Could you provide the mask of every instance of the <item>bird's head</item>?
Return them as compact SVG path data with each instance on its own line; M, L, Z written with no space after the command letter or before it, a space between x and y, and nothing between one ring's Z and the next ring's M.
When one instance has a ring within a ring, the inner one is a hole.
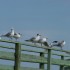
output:
M63 44L67 44L66 43L63 39L62 42Z
M11 29L12 30L14 30L13 26Z
M42 36L39 34L37 34L37 36Z

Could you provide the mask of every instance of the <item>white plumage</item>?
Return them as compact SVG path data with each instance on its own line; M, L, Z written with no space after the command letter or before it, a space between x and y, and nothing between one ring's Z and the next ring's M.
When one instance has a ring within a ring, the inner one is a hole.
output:
M35 44L35 43L39 43L38 42L41 37L40 33L39 35L38 33L36 37L29 38L31 39L25 40L26 41L31 42Z
M62 48L66 43L63 39L62 41L54 41L51 43L51 47L56 46L61 47L62 50Z
M11 31L3 35L0 36L3 37L7 37L11 39L13 38L14 34L14 29L12 27Z
M46 43L48 38L40 38L38 42L39 43L40 43L42 47L42 43L43 45L45 41Z
M16 40L20 38L22 34L15 32L13 38L17 39Z

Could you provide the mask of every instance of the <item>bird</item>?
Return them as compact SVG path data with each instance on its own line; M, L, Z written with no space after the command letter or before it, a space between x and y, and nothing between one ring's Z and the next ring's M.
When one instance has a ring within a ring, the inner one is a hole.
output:
M67 43L63 40L61 41L54 41L51 43L51 47L56 46L60 47L62 50L62 47Z
M29 38L31 39L25 40L25 41L34 43L36 46L36 42L37 44L38 42L41 37L40 33L39 35L38 33L36 37Z
M45 45L44 43L48 41L46 40L49 38L40 38L38 42L39 43L41 43L41 47L43 43Z
M17 42L17 38L18 40L20 38L22 34L20 33L15 32L13 36L13 38L15 38Z
M11 27L11 31L3 35L0 36L3 37L7 37L11 39L13 38L14 34L14 29L12 28Z

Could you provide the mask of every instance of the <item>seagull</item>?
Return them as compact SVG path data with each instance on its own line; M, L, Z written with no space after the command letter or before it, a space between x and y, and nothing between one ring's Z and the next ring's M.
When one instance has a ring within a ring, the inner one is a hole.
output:
M11 39L13 38L14 34L14 29L12 27L11 31L3 35L0 36L3 37L7 37Z
M33 44L37 43L38 43L38 42L41 37L40 33L39 35L38 33L36 37L29 38L31 39L26 40L24 41L35 43Z
M17 39L16 40L20 38L22 34L20 33L15 32L13 36L13 38Z
M41 47L43 43L45 45L44 43L48 41L46 40L49 38L42 38L40 39L39 39L38 43L41 43Z
M63 39L62 41L58 42L60 41L54 41L51 43L51 47L56 46L61 47L62 50L62 48L66 43Z

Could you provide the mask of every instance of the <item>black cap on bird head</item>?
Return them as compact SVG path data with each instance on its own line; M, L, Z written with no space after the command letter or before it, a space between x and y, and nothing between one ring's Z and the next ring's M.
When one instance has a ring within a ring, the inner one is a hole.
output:
M11 29L12 30L14 30L13 26Z
M37 36L42 36L39 34L37 34Z

